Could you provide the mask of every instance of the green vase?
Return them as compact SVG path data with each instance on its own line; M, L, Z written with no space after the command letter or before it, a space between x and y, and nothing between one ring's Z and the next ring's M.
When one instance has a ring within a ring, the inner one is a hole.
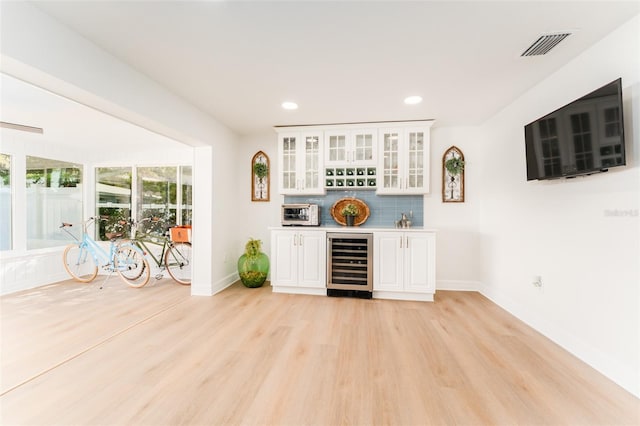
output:
M254 288L261 287L266 280L269 270L269 259L267 255L262 252L258 254L250 257L244 254L239 258L237 266L240 279L245 286L249 288Z

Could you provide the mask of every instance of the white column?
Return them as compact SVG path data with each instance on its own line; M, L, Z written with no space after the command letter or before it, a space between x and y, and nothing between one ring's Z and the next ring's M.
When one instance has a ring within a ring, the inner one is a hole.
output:
M213 242L215 238L212 227L213 221L213 147L208 146L194 148L193 170L193 231L192 235L193 253L193 272L191 290L191 295L204 295L209 296L213 294L213 265L216 263L212 261L213 253Z

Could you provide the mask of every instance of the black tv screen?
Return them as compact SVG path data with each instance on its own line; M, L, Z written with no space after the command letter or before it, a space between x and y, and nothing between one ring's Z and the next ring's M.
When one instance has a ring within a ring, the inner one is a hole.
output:
M606 171L612 167L626 165L623 117L621 78L602 87L525 126L525 139L527 170L527 180L540 180L591 174Z

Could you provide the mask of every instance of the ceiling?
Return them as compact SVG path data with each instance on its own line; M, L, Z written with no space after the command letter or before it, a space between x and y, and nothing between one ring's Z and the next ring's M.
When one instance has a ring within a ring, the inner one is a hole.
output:
M110 150L126 149L128 153L141 152L150 149L170 149L181 145L174 141L160 135L65 98L61 97L7 75L0 73L0 86L1 90L0 105L0 121L8 123L39 128L43 130L42 134L29 132L20 132L22 138L37 142L45 140L73 149L80 146L95 154L94 160L108 160ZM13 133L19 130L8 130Z
M240 134L255 134L277 125L432 119L440 126L477 126L640 11L640 2L590 1L549 2L529 1L318 2L234 1L219 2L205 1L36 1L37 7ZM541 35L562 31L573 33L545 56L519 57L522 52ZM409 95L420 95L425 100L419 105L407 106L402 100ZM279 105L288 100L299 103L298 111L284 111Z

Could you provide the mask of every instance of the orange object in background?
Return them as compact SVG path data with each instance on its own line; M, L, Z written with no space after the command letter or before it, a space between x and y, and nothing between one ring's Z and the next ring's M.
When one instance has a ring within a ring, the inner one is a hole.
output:
M170 237L173 242L191 242L192 225L184 225L182 226L178 226L170 228Z

